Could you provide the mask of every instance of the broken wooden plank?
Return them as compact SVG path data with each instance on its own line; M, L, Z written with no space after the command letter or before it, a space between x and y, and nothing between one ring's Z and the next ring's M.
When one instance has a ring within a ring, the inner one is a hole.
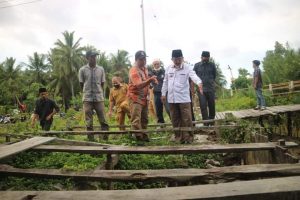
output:
M92 191L1 191L0 194L1 199L26 199L30 198L32 199L55 200L59 199L64 200L70 199L74 200L85 199L93 200L110 199L121 200L144 199L163 199L167 200L186 199L213 200L254 200L252 199L267 200L271 199L274 200L298 200L300 195L300 176L293 176L295 177L290 177L266 179L247 181L239 181L228 183L202 185L164 188L156 189L123 190L101 191L102 190Z
M108 146L104 147L98 146L77 146L55 145L41 145L31 149L35 151L60 152L86 153L91 154L174 154L197 153L222 153L233 152L231 153L238 152L254 151L269 150L275 150L277 143L275 142L270 142L268 143L254 143L232 144L227 144L223 145L219 144L209 145L201 145L195 146L197 145L183 146L155 146L139 147L117 146ZM298 144L291 142L286 142L286 147L297 147Z
M18 153L29 149L42 144L52 141L56 138L54 137L35 137L30 139L24 140L23 141L8 145L0 147L0 160L7 157Z
M82 172L67 171L55 169L23 169L17 168L7 165L0 165L0 175L3 176L28 177L41 178L56 178L60 179L71 178L75 180L86 181L140 181L165 181L188 182L190 181L195 182L201 181L203 183L207 183L212 180L216 182L220 180L227 182L238 180L251 180L260 178L277 177L300 176L300 164L262 164L258 165L247 165L237 166L221 167L209 169L173 169L151 170L97 170Z

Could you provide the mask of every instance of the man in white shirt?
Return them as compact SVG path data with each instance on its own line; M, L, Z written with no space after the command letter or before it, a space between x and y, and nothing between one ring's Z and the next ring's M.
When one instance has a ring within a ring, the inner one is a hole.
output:
M162 88L162 98L161 96L163 102L168 101L170 109L171 120L174 128L178 128L178 127L190 129L193 127L192 121L191 106L190 89L189 78L197 85L198 85L200 93L203 93L202 88L202 82L200 78L196 74L191 65L185 64L182 52L180 49L172 50L172 58L173 64L166 69L165 76ZM175 141L183 143L192 143L194 138L192 131L175 131ZM167 99L166 96L167 92L168 94Z

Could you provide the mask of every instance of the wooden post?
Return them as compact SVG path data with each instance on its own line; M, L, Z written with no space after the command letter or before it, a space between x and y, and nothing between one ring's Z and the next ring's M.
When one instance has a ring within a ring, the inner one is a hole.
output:
M278 145L283 146L285 146L285 140L283 139L279 139L278 141Z
M287 124L288 136L292 136L292 112L287 112Z
M6 135L5 138L6 138L6 142L10 142L11 140L10 141L11 137L8 135Z
M269 91L273 94L272 84L269 84Z
M294 82L292 81L290 81L289 86L289 92L293 92L294 88Z
M106 170L112 170L113 168L113 163L112 154L107 154L106 165ZM108 186L108 190L113 190L113 183L110 181L107 182Z

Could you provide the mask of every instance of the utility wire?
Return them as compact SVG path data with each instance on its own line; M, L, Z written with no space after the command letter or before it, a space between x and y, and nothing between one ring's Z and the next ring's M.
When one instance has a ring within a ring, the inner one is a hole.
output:
M34 0L36 1L22 2L24 3L13 4L8 6L4 6L0 7L0 9L9 8L10 7L14 7L22 5L29 4L41 1L43 0Z
M1 4L5 3L10 4L10 2L17 1L21 1L19 0L2 0L4 1L0 1L0 5Z

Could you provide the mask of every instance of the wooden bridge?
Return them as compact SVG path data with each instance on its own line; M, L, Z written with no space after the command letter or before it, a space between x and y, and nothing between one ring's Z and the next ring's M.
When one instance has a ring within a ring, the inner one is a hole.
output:
M6 191L0 192L1 199L115 199L209 199L213 198L226 199L252 199L255 197L261 197L258 199L268 199L274 196L275 193L283 198L277 199L284 199L283 197L291 197L288 199L296 199L300 194L300 186L299 182L300 172L300 168L299 159L294 157L287 153L288 149L298 147L297 143L284 141L274 142L234 144L228 144L177 146L157 146L133 147L113 145L104 145L90 142L72 141L50 137L36 137L15 143L0 146L0 160L6 159L23 151L72 152L92 154L107 154L107 160L104 164L106 170L96 170L84 172L77 172L63 171L55 169L21 169L12 167L8 165L0 165L0 177L10 176L23 177L48 178L56 178L60 179L71 178L75 180L105 181L109 183L109 188L112 189L112 182L118 181L145 182L162 180L171 183L198 183L223 182L215 185L205 185L174 187L163 189L135 190L127 190L115 192L107 191L64 191L58 192L44 191L40 192L30 191ZM281 163L281 164L271 164L247 165L223 167L208 169L175 169L153 170L113 170L114 164L114 156L121 154L185 154L237 152L249 152L251 151L268 151L272 153L274 158L274 163ZM287 163L283 165L278 159L283 156L289 158ZM258 185L268 185L267 189ZM238 178L239 182L230 182ZM55 145L50 143L55 141Z
M300 110L300 104L295 104L293 105L287 105L277 106L267 107L266 110L260 110L248 109L235 111L217 112L216 117L216 119L223 120L227 118L225 117L229 117L231 116L235 118L240 119L257 118L263 116L275 116L281 114L285 114L293 112L299 112Z
M275 142L270 142L267 136L256 134L252 143L232 144L220 144L160 146L133 146L113 145L91 142L61 139L57 138L63 134L79 135L94 134L130 134L135 132L131 130L119 131L94 131L90 132L76 129L81 129L85 127L77 126L68 131L60 131L40 132L40 137L32 137L32 133L19 134L19 138L25 139L18 142L11 142L10 137L18 137L17 134L8 133L0 136L6 136L7 144L0 144L0 162L11 158L19 153L26 151L53 152L64 152L90 154L106 154L106 160L100 167L94 170L79 172L68 171L57 169L25 169L17 168L4 164L0 164L0 178L9 176L18 177L27 177L45 179L63 179L70 178L76 181L94 181L107 182L109 191L0 191L0 199L43 199L47 200L54 199L179 199L203 199L208 200L215 199L226 200L233 199L237 200L264 199L300 199L300 168L299 157L290 153L295 149L299 149L298 143L282 140ZM216 167L209 169L173 169L151 170L114 170L119 154L151 154L155 155L172 154L206 154L209 153L237 153L242 156L241 165L237 166ZM227 124L227 120L242 119L258 119L283 115L290 117L290 125L293 129L292 116L300 111L300 105L288 105L269 107L265 111L246 110L222 112L217 114L216 125L212 127L201 126L205 121L194 121L195 127L186 127L191 131L195 131L220 128L237 128L238 124ZM164 181L169 188L129 190L111 190L115 182L154 182L157 181ZM144 130L145 132L152 133L163 131L175 131L169 124L154 124L149 127L159 127L163 125L164 128ZM264 162L253 163L246 158L250 155L263 157L266 155Z

